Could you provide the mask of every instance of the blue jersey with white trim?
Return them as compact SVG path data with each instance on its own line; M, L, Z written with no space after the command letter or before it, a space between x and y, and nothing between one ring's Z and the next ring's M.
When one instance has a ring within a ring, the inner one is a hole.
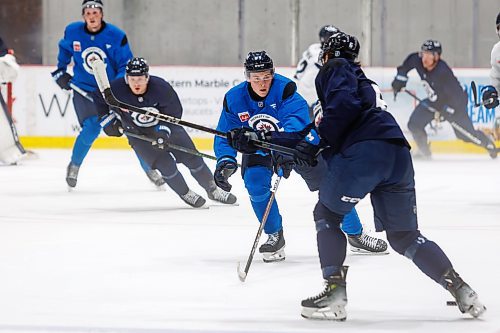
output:
M74 76L71 82L79 87L87 91L91 91L97 88L97 84L92 72L90 61L96 58L103 60L106 65L106 71L110 80L112 80L125 75L125 67L128 61L133 57L125 33L114 25L103 22L103 26L101 30L95 33L90 32L86 27L85 22L75 22L68 25L65 30L64 37L59 42L59 48L57 68L65 70L73 57L74 67Z
M217 130L227 132L232 129L244 127L250 127L256 130L265 131L274 131L289 132L300 131L310 122L307 102L296 91L296 86L294 82L287 78L279 74L275 74L268 94L265 98L259 99L252 98L250 91L250 83L245 81L232 88L226 93L222 110L218 124ZM230 156L235 157L237 153L228 143L226 138L216 137L214 143L214 149L216 157Z

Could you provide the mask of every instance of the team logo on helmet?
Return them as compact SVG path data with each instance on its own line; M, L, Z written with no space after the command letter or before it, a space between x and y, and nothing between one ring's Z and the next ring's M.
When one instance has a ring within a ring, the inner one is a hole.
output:
M93 71L91 65L92 61L100 59L101 60L107 65L105 60L107 57L106 53L104 51L97 47L90 47L85 49L82 53L83 65L84 68L88 73L93 75Z
M151 127L157 125L159 122L159 120L152 116L149 116L135 112L132 112L131 116L133 120L134 124L135 124L140 127ZM153 107L142 107L141 109L152 112L159 113L159 110Z
M250 118L248 122L250 127L251 127L256 130L269 132L272 131L282 131L278 124L279 124L279 120L267 114L259 114Z

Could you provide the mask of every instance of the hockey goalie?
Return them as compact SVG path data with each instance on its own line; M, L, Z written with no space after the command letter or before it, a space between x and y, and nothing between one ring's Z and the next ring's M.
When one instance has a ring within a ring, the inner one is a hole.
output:
M9 112L7 104L2 93L0 93L0 101L1 107L0 114L0 163L9 164L16 164L23 156L26 153L20 142L11 116ZM3 91L7 84L14 81L17 78L19 67L14 56L8 53L8 51L0 36L0 84Z

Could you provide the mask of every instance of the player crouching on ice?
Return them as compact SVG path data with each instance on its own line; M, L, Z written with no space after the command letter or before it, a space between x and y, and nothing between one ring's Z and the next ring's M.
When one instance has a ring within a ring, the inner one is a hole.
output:
M206 191L209 199L227 204L234 204L237 200L234 195L223 190L216 186L211 172L201 157L181 151L167 148L169 142L192 150L196 149L191 139L183 127L178 125L161 123L158 119L123 110L110 111L101 94L96 92L94 100L98 112L102 119L109 119L115 111L117 117L104 125L104 132L109 136L120 136L129 133L145 136L167 144L161 145L153 145L148 141L128 136L129 143L139 157L145 161L152 168L159 171L167 184L176 192L183 201L196 208L203 206L206 202L204 198L189 189L182 175L177 168L176 163L182 163L189 169L191 174ZM143 58L136 57L127 62L125 80L121 78L110 82L111 89L116 97L128 104L178 118L182 117L183 109L177 94L169 83L159 77L149 75L149 66Z
M301 95L297 93L295 82L275 72L273 61L265 51L249 52L244 63L246 80L228 91L225 96L217 130L225 132L242 127L265 131L291 132L303 129L309 122L309 112L307 103ZM317 191L322 180L327 171L325 161L321 159L315 167L303 167L295 165L292 157L276 153L271 154L265 151L255 149L250 151L244 151L242 158L242 177L250 198L251 204L257 219L261 222L271 195L271 180L274 172L282 169L284 178L288 178L293 170L300 174L311 191ZM268 235L268 239L259 249L265 262L281 261L285 259L284 247L285 243L283 232L282 218L276 200L274 200L263 231ZM354 209L343 219L342 230L348 235L352 251L370 254L386 253L387 245L385 241L365 234L356 211ZM214 149L217 159L217 165L214 177L218 186L227 191L231 189L228 179L237 169L236 159L237 151L226 138L216 137L214 143Z

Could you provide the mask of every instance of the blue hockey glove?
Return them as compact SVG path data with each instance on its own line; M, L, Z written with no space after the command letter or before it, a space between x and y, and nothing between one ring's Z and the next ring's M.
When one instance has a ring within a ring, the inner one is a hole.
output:
M238 167L235 158L229 156L225 156L218 160L214 174L214 180L217 186L229 193L232 187L228 180L231 175L235 173Z
M394 100L396 100L396 97L399 92L404 88L405 88L408 80L408 77L403 75L399 75L398 73L392 82L392 87L394 94Z
M321 148L320 143L320 139L319 135L314 128L313 128L295 147L296 151L294 155L294 159L296 164L303 167L308 166L316 166L318 162L317 160L317 156Z
M61 89L67 90L71 90L70 83L72 76L62 69L58 69L51 73L51 74L56 83L58 84Z
M255 140L265 141L265 133L260 131L256 131L253 129L248 127L239 128L233 129L227 133L228 142L230 146L242 153L251 154L257 152L260 148L256 147L254 143Z
M482 97L482 102L485 107L489 109L495 108L495 107L499 106L500 103L498 99L498 92L494 86L488 85L489 86L485 86L481 89Z
M295 166L294 157L292 156L282 154L277 152L273 152L272 154L273 160L273 169L276 174L280 174L279 173L280 168L282 172L282 176L286 179L289 178L294 166Z
M171 134L171 130L167 125L161 124L154 127L155 132L154 134L157 141L152 145L156 148L161 150L165 149Z

